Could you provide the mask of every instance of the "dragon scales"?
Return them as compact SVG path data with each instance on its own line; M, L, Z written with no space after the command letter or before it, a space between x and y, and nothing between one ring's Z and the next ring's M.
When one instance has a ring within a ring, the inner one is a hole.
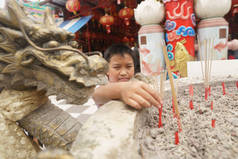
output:
M37 151L31 141L24 133L22 127L28 132L39 139L46 147L61 148L69 150L74 140L81 125L67 113L57 108L48 100L48 96L56 94L58 99L66 99L68 103L77 104L81 104L87 101L90 95L94 91L95 85L105 83L105 74L108 68L107 63L100 55L87 56L77 49L77 42L74 41L74 35L56 26L52 16L48 10L46 11L43 23L36 22L27 17L22 7L14 0L7 0L6 9L0 9L0 88L4 88L0 93L0 159L26 159L35 158Z

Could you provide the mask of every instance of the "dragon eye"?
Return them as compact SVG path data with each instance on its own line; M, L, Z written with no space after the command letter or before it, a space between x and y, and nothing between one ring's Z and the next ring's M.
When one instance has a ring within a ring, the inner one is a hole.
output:
M56 41L51 41L47 43L46 46L46 47L50 48L54 48L59 46L59 43Z

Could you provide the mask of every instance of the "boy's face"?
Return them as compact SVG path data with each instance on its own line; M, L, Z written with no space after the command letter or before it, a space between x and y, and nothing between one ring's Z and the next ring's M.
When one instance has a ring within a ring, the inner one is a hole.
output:
M129 81L134 75L134 63L132 57L128 54L124 54L124 56L119 55L121 54L116 54L111 57L109 63L109 70L107 74L108 76L109 82L120 82Z

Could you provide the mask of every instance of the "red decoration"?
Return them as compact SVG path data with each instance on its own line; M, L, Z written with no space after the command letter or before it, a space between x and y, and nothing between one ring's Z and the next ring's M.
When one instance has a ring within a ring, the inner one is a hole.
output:
M236 82L236 85L238 89L238 82Z
M100 18L99 22L106 27L107 33L110 33L111 31L110 27L114 22L114 17L110 15L106 14Z
M66 4L66 8L69 12L73 12L75 15L76 13L80 8L80 4L79 0L67 0Z
M129 20L133 17L134 13L133 9L125 7L126 8L124 8L119 11L119 17L123 19L124 19L125 24L128 26L130 24Z
M170 59L171 65L170 65L172 72L179 76L179 73L182 77L186 77L186 72L181 74L182 71L176 67L176 60L175 55L176 57L176 52L178 53L184 50L183 53L187 52L190 56L190 58L194 58L195 54L194 42L195 38L195 29L196 21L194 12L193 7L193 1L195 0L166 0L165 2L164 0L165 10L165 14L166 18L165 25L166 35L165 37L167 45L169 49L170 54L173 55ZM186 67L188 66L183 66Z

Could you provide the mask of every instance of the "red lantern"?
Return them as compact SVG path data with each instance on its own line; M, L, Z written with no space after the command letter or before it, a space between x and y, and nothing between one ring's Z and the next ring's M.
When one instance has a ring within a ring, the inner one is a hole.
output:
M129 43L129 39L126 35L122 40L123 43Z
M119 17L123 19L124 19L125 24L128 26L129 25L129 21L131 17L132 18L134 14L134 13L133 9L125 7L126 8L121 9L119 12Z
M99 21L102 25L106 26L107 33L110 33L111 31L110 27L114 22L114 17L107 14L105 14L105 15L101 17Z
M75 15L76 13L80 8L80 4L79 0L67 0L66 4L66 8L69 12L73 12Z

